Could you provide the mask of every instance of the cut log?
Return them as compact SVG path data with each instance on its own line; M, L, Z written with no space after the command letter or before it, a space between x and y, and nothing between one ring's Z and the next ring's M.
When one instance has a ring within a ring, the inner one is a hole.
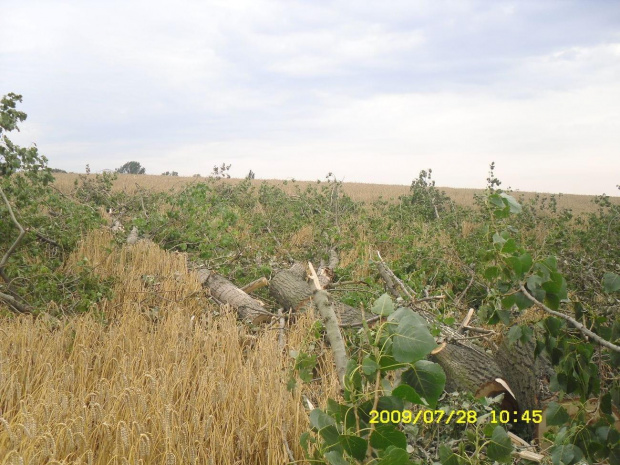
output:
M490 355L473 345L460 334L464 329L473 329L468 326L473 314L471 308L458 331L437 321L436 316L422 308L416 308L418 302L411 299L408 305L414 308L431 325L439 327L447 345L430 357L441 365L446 375L446 390L469 391L478 396L495 396L504 392L501 408L512 412L516 411L520 413L540 409L541 401L547 397L548 381L553 371L551 365L542 356L536 359L534 355L535 345L533 341L526 344L518 342L514 345L509 344L505 337L495 355ZM387 289L394 298L400 295L399 289L405 291L406 287L381 258L377 265L379 273L386 283ZM516 425L530 439L534 434L533 424L522 422Z
M439 352L430 358L440 364L446 374L446 391L461 391L465 390L475 393L484 385L495 380L502 377L502 373L492 357L484 352L474 351L465 346L453 343L449 343Z
M274 315L264 309L260 302L253 298L222 276L209 270L202 269L197 271L199 282L205 287L209 289L211 295L220 302L227 304L237 311L239 317L254 324L259 324L265 322L271 321Z
M302 311L312 305L311 298L315 291L315 287L313 283L306 281L306 271L304 266L296 262L290 269L278 272L271 280L270 285L270 293L279 304L286 309L291 309L295 312ZM360 310L335 300L332 303L340 325L350 325L358 323L362 321L362 315ZM324 286L322 280L320 275L318 278L322 288ZM328 274L325 272L321 275L324 277Z
M506 380L513 391L521 411L538 409L538 386L534 355L535 345L532 340L526 344L516 340L515 344L510 344L506 336L500 345L495 357L496 362L500 368Z

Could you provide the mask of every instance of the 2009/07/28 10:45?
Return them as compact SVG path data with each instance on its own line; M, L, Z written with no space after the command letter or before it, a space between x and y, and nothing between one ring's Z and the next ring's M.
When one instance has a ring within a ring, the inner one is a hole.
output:
M372 410L370 413L370 423L409 423L416 424L420 422L427 424L444 422L446 425L453 421L459 424L476 423L478 419L478 413L474 410L453 410L448 414L443 410L432 410L424 409L418 411L415 417L412 411L408 410L401 411L397 410ZM518 411L513 412L505 410L498 411L490 411L491 423L503 423L501 424L522 422L529 423L541 423L542 419L542 410L524 411L520 416Z

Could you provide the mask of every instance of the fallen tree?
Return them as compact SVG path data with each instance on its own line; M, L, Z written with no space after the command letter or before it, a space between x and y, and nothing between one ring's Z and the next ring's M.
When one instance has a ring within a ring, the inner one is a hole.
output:
M381 258L376 267L385 282L387 291L404 306L409 306L425 319L428 325L440 328L439 345L430 358L439 364L446 374L446 391L470 391L477 397L490 397L504 394L501 409L519 415L536 410L545 410L550 397L548 382L553 371L548 361L534 354L535 346L533 342L523 343L518 341L511 344L506 336L494 350L485 349L471 342L472 338L493 335L492 331L468 326L473 313L473 308L459 327L455 329L437 320L436 315L423 304L444 297L440 296L416 299L413 291L395 275ZM363 325L363 312L330 296L323 290L332 286L333 268L337 262L332 253L329 264L323 263L315 274L313 267L296 262L290 268L278 271L269 282L270 294L282 308L294 313L303 311L315 305L324 321L330 325L329 339L332 347L339 347L337 372L342 383L345 354L339 341L337 327L354 327ZM210 270L198 270L199 281L218 302L228 305L236 311L241 319L256 324L271 321L275 315L265 309L260 301L252 297L224 277ZM540 444L547 428L544 424L536 428L533 423L522 422L516 424L516 431L524 437L537 439ZM267 283L264 278L245 287L250 292L255 286L262 287ZM366 321L371 324L381 317L366 314ZM477 333L482 336L468 336L465 331ZM338 325L334 327L331 311L336 318Z
M242 320L251 322L253 324L258 324L270 321L275 315L264 309L261 302L253 298L224 277L210 270L200 268L197 272L199 282L208 290L211 296L221 303L230 305L234 309L235 309Z

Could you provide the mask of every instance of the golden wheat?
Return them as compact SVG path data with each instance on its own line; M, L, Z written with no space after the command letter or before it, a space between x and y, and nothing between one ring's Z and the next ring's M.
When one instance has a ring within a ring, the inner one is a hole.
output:
M206 299L195 276L187 271L184 255L166 252L151 242L142 241L133 246L115 247L108 231L94 231L82 241L65 265L69 271L84 259L101 275L117 277L113 298L100 303L92 312L65 320L61 326L27 316L0 319L0 464L42 464L51 463L107 464L111 463L176 464L206 463L221 464L278 464L288 462L287 444L299 461L303 458L298 438L308 427L307 414L301 403L302 394L321 404L338 394L338 382L329 353L321 360L319 372L323 382L292 394L285 389L290 363L289 349L301 349L313 323L313 315L303 315L289 331L286 351L278 344L278 331L260 330L255 334L238 323L231 311L215 317L216 307Z

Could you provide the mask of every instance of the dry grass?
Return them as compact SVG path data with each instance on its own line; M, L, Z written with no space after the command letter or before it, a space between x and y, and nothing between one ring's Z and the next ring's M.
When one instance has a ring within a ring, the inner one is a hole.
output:
M165 191L180 191L193 182L203 181L207 178L162 176L152 175L119 175L114 185L114 189L131 194L142 188L160 192ZM397 201L398 197L409 192L410 186L357 183L344 183L343 188L345 193L355 200L363 202L372 202L381 198L390 201ZM594 196L582 195L564 194L557 199L558 208L570 208L577 215L597 210L592 202ZM474 194L481 194L484 190L478 189L439 187L458 205L467 206L474 206ZM280 180L253 180L254 185L258 186L263 182L281 187L285 192L292 194L296 192L296 185L303 189L317 182L307 181L284 182ZM55 174L56 179L55 184L62 192L67 193L73 189L74 181L78 178L78 174L70 173L64 174ZM514 192L515 197L522 195L526 201L534 197L536 193L526 192ZM222 181L236 185L241 179L228 179ZM612 201L620 206L620 197L612 197Z
M302 406L300 389L294 395L285 390L290 360L288 350L301 348L314 316L305 314L287 333L288 348L278 346L278 331L261 329L255 334L238 324L233 314L214 315L215 306L206 300L194 275L187 272L184 255L165 252L149 241L119 248L112 245L110 232L97 231L87 236L67 263L70 268L85 257L100 275L118 277L113 298L87 314L67 319L61 326L26 316L0 320L0 464L82 463L87 464L281 464L289 461L286 442L297 460L302 459L298 436L308 428L307 414ZM304 394L318 403L324 403L327 396L337 397L338 385L329 352L321 362L322 384L304 388Z

